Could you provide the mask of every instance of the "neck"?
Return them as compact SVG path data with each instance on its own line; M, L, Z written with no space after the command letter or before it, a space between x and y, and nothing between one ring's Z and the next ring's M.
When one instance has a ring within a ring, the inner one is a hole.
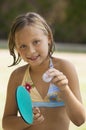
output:
M34 73L43 73L44 72L49 68L50 58L46 58L48 59L45 59L45 61L39 65L37 66L32 66L30 67L30 71Z

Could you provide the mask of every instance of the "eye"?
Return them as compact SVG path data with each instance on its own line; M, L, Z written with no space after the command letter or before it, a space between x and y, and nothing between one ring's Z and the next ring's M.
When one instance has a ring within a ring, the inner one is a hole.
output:
M24 44L23 43L20 47L20 49L25 49L27 46Z
M40 44L40 40L36 40L32 43L35 45L36 45Z

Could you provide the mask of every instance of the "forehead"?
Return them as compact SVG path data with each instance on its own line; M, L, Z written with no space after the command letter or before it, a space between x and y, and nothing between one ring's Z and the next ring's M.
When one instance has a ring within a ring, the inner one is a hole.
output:
M15 37L18 36L23 36L24 38L24 35L29 35L27 36L31 35L34 36L35 35L39 35L37 34L42 35L48 35L48 34L45 29L41 27L36 25L37 26L26 25L25 26L21 28L21 29L16 31L15 33Z
M35 26L29 26L27 25L25 26L21 29L17 31L16 30L15 36L18 35L25 37L23 36L25 35L29 35L27 36L31 35L33 36L36 35L40 34L38 35L43 34L44 34L44 31L41 29Z
M44 31L41 29L37 27L33 26L28 26L28 25L24 27L20 30L15 33L15 42L18 43L16 42L21 42L30 40L30 41L34 40L39 39L39 38L44 39L44 37L48 36L46 35L45 35Z

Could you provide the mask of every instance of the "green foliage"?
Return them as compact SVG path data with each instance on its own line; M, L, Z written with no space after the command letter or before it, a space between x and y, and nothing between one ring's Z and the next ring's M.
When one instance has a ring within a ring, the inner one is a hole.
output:
M55 36L56 40L60 41L69 42L75 42L82 43L86 43L86 1L84 0L80 1L82 0L70 0L69 4L66 10L66 14L67 16L66 20L61 23L55 24L55 27L56 31Z
M73 42L86 43L86 0L57 0L59 1L55 0L14 0L16 1L8 0L2 0L4 1L0 1L0 10L1 8L0 15L0 38L6 38L8 37L9 29L10 31L10 26L14 18L18 15L22 13L24 13L30 11L36 12L42 15L48 22L53 29L54 31L54 37L56 42Z
M22 13L24 13L30 11L40 12L40 14L45 14L49 9L51 4L51 6L52 6L52 0L51 1L51 3L50 2L50 1L42 0L44 1L40 0L42 1L39 0L35 1L36 0L30 1L32 0L24 0L26 1L22 0L17 0L13 1L9 0L3 0L0 4L0 10L1 8L0 15L0 37L3 38L7 38L9 32L10 26L14 18L18 15Z

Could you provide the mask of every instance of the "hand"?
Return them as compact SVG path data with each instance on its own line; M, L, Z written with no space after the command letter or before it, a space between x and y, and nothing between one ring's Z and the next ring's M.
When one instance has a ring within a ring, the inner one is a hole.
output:
M55 84L55 85L59 87L60 90L63 90L67 85L68 87L68 80L66 76L61 72L55 69L56 68L52 68L48 70L48 73L50 77L54 77L53 78L51 82Z
M39 124L43 122L44 121L44 117L41 113L39 108L38 107L34 107L33 109L34 119L33 125Z

